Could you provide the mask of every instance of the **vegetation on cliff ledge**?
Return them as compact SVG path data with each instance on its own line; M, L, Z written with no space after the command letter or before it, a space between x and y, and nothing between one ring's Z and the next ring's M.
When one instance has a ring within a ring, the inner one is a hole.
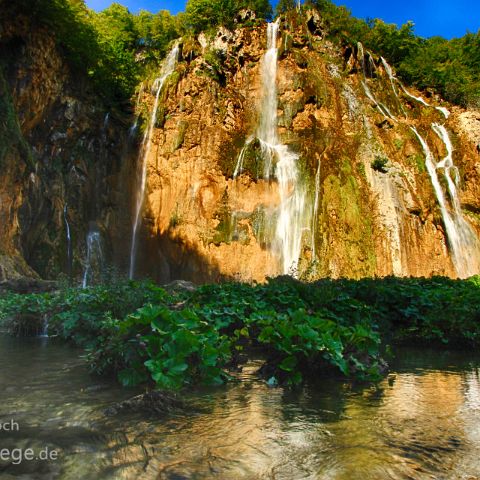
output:
M480 342L480 278L456 280L440 277L430 279L396 278L353 280L323 280L313 283L303 283L288 277L279 277L261 285L233 283L202 286L196 289L163 288L150 283L126 282L83 289L68 288L54 293L20 295L8 294L0 298L0 314L4 327L17 334L36 334L48 322L50 335L57 335L86 349L91 370L99 374L114 374L125 386L152 381L162 388L175 389L200 383L218 384L230 379L229 371L239 368L249 355L261 355L265 362L259 373L270 383L292 385L307 377L334 373L362 380L379 379L386 367L381 357L388 353L389 345L408 342L460 346L478 346Z
M251 9L258 19L272 19L272 9L268 0L187 0L186 11L173 15L165 9L153 14L144 10L135 16L125 7L115 2L99 14L87 8L83 0L19 0L6 5L4 18L27 17L54 32L59 47L65 50L67 59L73 67L91 77L100 93L109 101L120 102L128 100L136 86L152 66L158 70L159 61L165 56L170 42L179 37L188 38L202 31L211 31L221 26L231 29L240 26L252 24L249 15L241 21L236 15L243 9ZM383 56L395 67L400 78L422 89L433 88L447 100L465 106L479 107L480 103L480 33L468 33L460 38L448 40L438 36L426 39L414 35L414 23L408 22L400 27L377 19L366 21L353 17L347 8L334 5L330 0L307 0L299 13L296 8L297 2L292 0L280 0L277 5L277 14L285 14L292 20L293 16L302 16L303 12L313 8L319 10L325 33L343 45L355 46L359 40L369 49Z

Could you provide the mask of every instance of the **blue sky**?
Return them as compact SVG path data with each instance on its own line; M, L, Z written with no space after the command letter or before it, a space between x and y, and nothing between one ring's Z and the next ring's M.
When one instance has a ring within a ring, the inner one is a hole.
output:
M414 21L416 34L425 37L439 35L449 38L463 36L467 30L476 33L480 27L479 0L334 0L334 4L347 6L355 16L363 18L380 18L389 23L402 24L409 20ZM117 0L117 2L127 6L131 12L135 13L142 9L154 12L163 9L169 10L173 13L183 10L187 0ZM112 3L112 0L85 0L88 6L96 10L102 10Z

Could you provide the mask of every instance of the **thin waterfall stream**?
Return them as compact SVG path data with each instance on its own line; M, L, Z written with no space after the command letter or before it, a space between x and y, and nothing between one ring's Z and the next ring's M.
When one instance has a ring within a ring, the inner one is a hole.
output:
M68 276L70 279L72 272L72 268L73 254L71 236L71 232L70 225L68 219L68 205L66 204L64 205L63 214L66 231L67 253L67 268Z
M480 266L480 246L479 241L472 229L462 216L457 190L458 178L456 173L456 181L452 180L450 174L451 170L455 171L452 156L453 148L448 133L443 125L433 123L431 127L443 142L446 148L447 154L442 160L436 161L426 141L419 133L415 127L411 127L422 146L425 156L425 162L440 209L445 227L447 239L451 249L454 266L458 276L462 278L466 278L479 272ZM453 208L451 212L437 173L438 168L443 170Z
M94 275L94 267L98 270L102 271L104 264L104 258L101 235L99 231L96 227L91 227L87 235L86 244L87 250L86 254L85 267L82 282L82 288L86 288L88 286Z
M458 170L453 161L453 147L446 126L433 122L430 127L443 143L446 153L445 157L437 161L430 149L426 140L418 131L415 126L410 126L422 146L425 157L425 163L440 209L445 229L447 240L451 250L453 264L458 277L465 278L480 273L480 241L472 228L462 214L458 191L460 181ZM394 94L398 99L398 92L393 82L397 81L406 95L427 107L433 107L422 98L410 93L400 81L395 77L391 68L387 61L382 57L382 62L391 84ZM443 177L447 187L448 197L445 193L438 175L437 170L443 170ZM435 107L447 119L451 113L444 107Z
M141 214L144 202L147 176L147 165L152 143L156 116L159 104L160 94L167 79L175 70L178 61L179 49L179 43L177 42L167 56L161 71L161 75L154 81L155 100L148 127L145 132L140 152L141 162L141 172L139 186L137 189L135 211L132 232L132 238L130 254L129 278L133 279L135 272L135 266L137 250L137 240L138 232L141 222Z

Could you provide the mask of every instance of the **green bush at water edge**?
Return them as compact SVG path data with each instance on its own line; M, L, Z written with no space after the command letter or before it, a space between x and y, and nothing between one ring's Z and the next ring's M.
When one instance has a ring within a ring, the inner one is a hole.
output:
M396 278L353 280L323 280L313 283L303 283L287 277L280 277L262 285L231 283L201 286L195 291L168 291L151 283L128 282L82 289L68 289L52 294L5 295L0 298L0 317L6 326L17 325L22 316L49 316L50 331L86 349L88 361L93 371L100 374L115 374L125 386L153 380L160 388L175 389L200 383L219 384L229 379L229 369L238 366L250 351L260 351L266 360L262 372L271 382L290 385L300 383L303 378L327 372L363 380L380 379L384 366L380 353L391 343L430 343L477 346L480 342L480 313L479 278L456 280L440 277L429 279L402 279Z

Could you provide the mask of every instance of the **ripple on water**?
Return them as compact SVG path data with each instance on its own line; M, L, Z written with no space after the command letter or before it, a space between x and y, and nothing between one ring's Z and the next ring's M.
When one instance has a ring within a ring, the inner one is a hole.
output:
M259 364L252 364L240 375L241 382L220 388L199 389L186 398L192 409L165 418L143 417L132 414L106 418L102 413L105 406L137 393L89 376L78 351L54 343L40 344L34 341L0 338L0 363L10 367L1 371L2 399L0 406L0 418L16 417L21 431L2 436L2 447L49 447L59 450L58 462L32 462L9 467L1 474L16 478L105 479L332 479L338 480L377 479L469 478L480 475L478 448L480 444L480 396L479 359L462 353L442 353L409 349L400 350L389 377L375 386L358 386L332 379L324 379L294 391L268 387L254 376Z

